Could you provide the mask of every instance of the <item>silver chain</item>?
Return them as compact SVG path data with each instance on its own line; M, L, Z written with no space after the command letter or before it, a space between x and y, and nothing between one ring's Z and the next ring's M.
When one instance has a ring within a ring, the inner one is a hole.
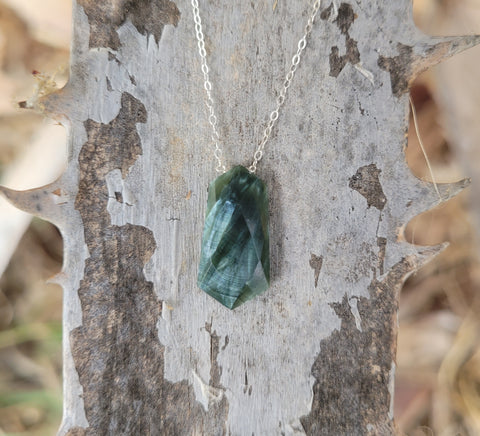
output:
M301 56L306 46L308 37L312 31L314 20L321 4L321 0L314 0L311 6L311 11L302 37L298 42L296 54L292 58L290 69L286 75L281 91L276 100L276 107L270 114L268 123L263 133L263 137L254 154L253 163L247 168L251 173L255 173L258 162L262 159L265 145L270 137L273 128L279 116L279 110L283 105L286 97L287 91L290 86L295 73L300 62ZM206 98L205 103L209 112L208 120L212 128L212 139L214 146L214 156L217 160L216 171L222 173L226 171L225 166L222 160L222 150L219 145L219 134L217 130L217 119L214 109L214 101L211 94L212 86L209 76L209 68L206 59L206 54L203 30L199 10L198 0L191 0L195 25L195 31L198 43L198 48L201 59L201 69L204 76L204 88L206 92Z

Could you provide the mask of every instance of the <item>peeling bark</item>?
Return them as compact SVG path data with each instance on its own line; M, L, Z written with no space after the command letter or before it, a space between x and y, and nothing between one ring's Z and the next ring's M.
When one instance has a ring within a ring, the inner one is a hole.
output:
M339 54L339 49L336 45L332 47L329 59L330 61L330 76L337 77L348 62L354 66L360 62L360 55L357 44L357 41L350 37L349 30L355 19L355 15L352 6L346 3L342 3L337 12L336 17L334 20L341 32L345 37L345 50L346 54L341 56ZM327 20L331 18L332 10L332 5L331 5L321 13L321 18Z
M159 42L164 26L168 24L177 26L180 17L180 13L175 3L168 0L113 0L105 2L100 2L89 0L78 0L78 4L82 6L84 11L87 16L90 27L90 35L89 44L90 48L108 47L114 50L118 49L121 43L116 30L128 20L133 24L139 33L146 36L152 34L157 44Z
M337 315L342 320L340 329L332 333L329 338L321 341L321 350L312 367L312 374L316 381L313 387L314 396L310 414L300 419L307 435L360 434L371 434L386 435L395 433L393 418L393 391L387 388L392 385L395 367L394 360L396 345L396 320L398 305L398 296L404 277L418 267L417 261L412 258L402 260L392 268L383 280L373 279L369 287L369 297L349 298L346 293L341 302L329 303ZM352 304L357 308L353 311Z
M369 164L371 165L364 166L358 169L355 175L350 178L349 187L357 191L366 198L368 207L373 206L379 210L383 210L387 201L380 182L379 177L381 170L378 169L375 164Z
M66 254L63 272L57 279L65 290L64 341L65 412L59 435L136 434L272 435L277 434L392 434L395 430L392 409L398 291L405 277L443 248L423 249L403 242L403 228L413 216L457 194L468 182L439 186L441 201L432 187L412 177L404 158L409 84L422 69L478 42L478 38L426 38L414 29L409 1L334 3L323 5L258 172L268 185L270 201L272 286L265 294L231 312L195 287L208 182L215 177L209 144L209 127L204 112L202 80L189 2L111 0L101 3L79 0L74 5L74 33L70 81L64 89L41 100L42 109L69 125L69 168L54 184L22 193L0 187L0 191L17 206L57 223L64 237ZM302 33L306 7L302 2L272 4L268 2L201 3L217 113L228 165L245 164L251 160L266 114L271 112L284 68Z

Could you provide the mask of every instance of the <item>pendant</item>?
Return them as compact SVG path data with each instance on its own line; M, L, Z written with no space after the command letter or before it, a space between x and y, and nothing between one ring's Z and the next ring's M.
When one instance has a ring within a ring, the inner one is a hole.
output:
M269 287L270 277L268 215L268 201L265 183L242 166L236 166L216 179L210 184L197 283L200 288L228 308L233 309L265 291Z

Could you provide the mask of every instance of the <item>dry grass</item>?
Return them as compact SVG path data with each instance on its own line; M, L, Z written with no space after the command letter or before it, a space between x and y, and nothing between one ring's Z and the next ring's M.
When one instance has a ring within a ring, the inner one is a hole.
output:
M0 279L0 435L54 435L61 419L62 404L61 399L61 325L62 299L60 286L46 284L47 279L60 270L62 259L62 240L57 230L49 224L35 219L20 242L8 268ZM0 2L0 175L28 153L30 144L39 128L43 126L43 117L28 110L19 110L17 102L28 99L34 91L36 80L31 71L51 73L68 64L69 50L68 31L63 38L62 33L50 25L43 27L49 35L42 33L42 15L58 22L71 22L68 14L55 16L56 7L46 9L45 2L30 2L31 9L25 9L27 2L21 0L14 2ZM6 3L14 4L15 10L9 7ZM55 42L49 41L48 37L52 37ZM66 1L56 1L60 5Z
M421 245L430 245L448 240L452 244L440 256L408 280L402 293L400 305L395 411L396 419L402 433L410 435L480 435L480 297L477 291L480 283L480 271L474 233L468 211L472 201L468 190L446 204L412 220L407 229L407 236L411 242ZM46 280L61 269L62 239L53 226L35 219L20 243L8 268L0 281L0 434L53 435L61 419L61 291L58 286L46 284ZM0 171L24 152L31 137L42 121L40 117L31 112L15 109L13 102L28 99L34 82L30 70L53 72L68 62L68 31L63 41L41 33L42 13L34 7L30 10L33 18L28 17L29 9L18 7L15 12L0 1ZM414 86L412 96L418 113L420 130L438 181L453 181L462 177L462 170L441 126L442 115L434 97L436 90L430 75L424 75ZM407 160L414 173L421 178L430 179L413 128L410 132ZM64 10L50 6L47 19L58 11L57 23L69 20ZM434 7L431 2L424 1L423 13ZM51 4L63 4L66 0L50 0Z
M480 274L475 235L469 214L470 194L469 189L436 209L421 214L410 222L406 232L407 240L419 245L433 245L449 240L450 246L428 265L419 271L406 282L400 300L395 409L396 420L402 432L409 435L480 435L480 320L478 316L480 305L480 296L477 292ZM432 94L434 86L431 82L431 77L427 73L418 80L411 91L418 113L420 130L438 182L457 181L462 175L451 149L439 124L440 114ZM409 132L409 144L406 152L408 163L417 177L428 180L430 176L412 126Z

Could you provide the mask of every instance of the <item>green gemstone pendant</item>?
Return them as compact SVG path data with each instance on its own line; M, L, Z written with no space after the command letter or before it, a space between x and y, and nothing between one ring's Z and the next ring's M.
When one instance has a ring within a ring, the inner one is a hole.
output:
M236 166L216 179L210 184L198 277L198 286L208 294L228 308L233 309L265 291L269 287L270 275L268 217L268 201L265 183L242 166Z

